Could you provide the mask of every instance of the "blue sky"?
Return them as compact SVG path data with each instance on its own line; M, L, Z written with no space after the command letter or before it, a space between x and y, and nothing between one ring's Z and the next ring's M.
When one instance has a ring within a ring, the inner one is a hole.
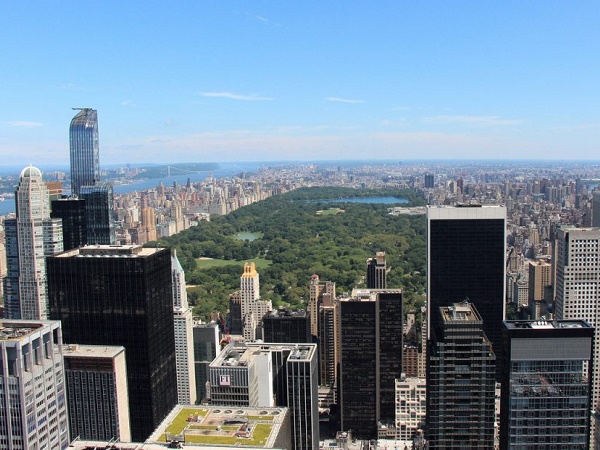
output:
M0 1L0 165L68 163L68 127L76 106L98 109L102 164L156 162L253 161L343 159L515 159L600 159L600 7L593 1L373 1L146 1Z

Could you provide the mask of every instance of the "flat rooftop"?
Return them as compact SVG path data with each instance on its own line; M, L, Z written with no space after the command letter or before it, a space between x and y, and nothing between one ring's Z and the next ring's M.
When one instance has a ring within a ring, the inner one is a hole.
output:
M254 356L273 351L289 350L290 354L289 359L299 361L310 361L316 351L316 344L276 343L245 343L241 345L229 345L217 356L210 365L212 367L247 367Z
M201 405L193 406L187 406L177 405L162 423L147 440L148 443L164 443L176 440L185 443L185 448L196 446L204 447L209 446L224 446L248 448L272 448L288 414L288 408L244 407L210 406Z
M44 326L45 322L41 321L36 322L30 321L22 321L0 320L0 341L13 340L20 340L32 334Z
M64 357L108 358L113 358L126 350L123 346L112 346L92 345L70 344L64 344L62 347Z
M164 250L164 248L152 247L143 247L139 245L90 245L78 248L55 255L57 257L65 258L74 257L141 257L148 256L160 250Z
M505 326L509 329L578 329L588 329L593 327L586 322L587 321L574 319L575 320L556 320L536 319L538 320L512 321L504 321Z
M458 303L451 306L439 307L442 314L442 318L444 322L468 321L471 322L481 321L481 318L477 312L470 303Z

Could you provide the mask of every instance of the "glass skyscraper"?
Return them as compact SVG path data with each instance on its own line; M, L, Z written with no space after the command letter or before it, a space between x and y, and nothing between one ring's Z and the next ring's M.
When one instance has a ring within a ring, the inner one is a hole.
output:
M71 177L71 193L79 197L81 186L93 186L100 180L98 126L97 111L90 108L82 108L71 121L70 128L70 155Z

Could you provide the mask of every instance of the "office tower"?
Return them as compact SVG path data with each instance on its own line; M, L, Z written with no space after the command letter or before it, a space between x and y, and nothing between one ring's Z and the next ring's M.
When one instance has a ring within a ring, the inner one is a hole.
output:
M467 300L475 306L483 321L485 334L492 343L494 352L499 361L502 355L501 325L504 317L505 305L505 234L506 208L502 206L476 206L467 205L454 207L432 206L427 208L428 231L427 236L428 260L427 275L427 294L429 333L440 324L438 311L441 306L447 306ZM501 364L497 364L498 380L501 372Z
M334 299L336 295L336 286L334 282L329 281L321 282L318 275L314 274L311 276L309 300L307 310L310 316L310 320L311 334L316 337L318 337L318 328L319 330L318 320L319 306L323 301L324 297L328 297Z
M197 402L201 402L205 399L207 394L206 389L206 384L208 380L209 372L209 365L216 357L220 352L220 333L218 324L214 323L208 324L194 324L193 329L194 360L195 368L195 378L196 396Z
M592 377L593 381L592 402L592 409L596 410L600 409L600 336L598 318L600 314L600 265L600 228L583 228L565 227L557 230L555 269L555 303L554 307L556 318L560 320L580 319L585 321L595 328L594 341L594 360Z
M386 289L386 276L387 274L386 269L386 265L385 252L377 252L375 258L370 258L367 260L366 283L368 289Z
M546 314L545 299L545 294L546 290L551 284L551 264L545 261L535 261L529 263L529 277L529 287L528 291L529 299L529 307L532 319L536 319Z
M99 149L98 130L97 111L90 108L82 108L71 121L69 134L70 136L70 155L71 177L71 193L76 196L80 196L80 190L82 186L94 186L100 181Z
M292 311L286 308L268 312L262 319L263 325L263 341L269 343L312 343L312 337L310 333L310 321L306 311L302 310L296 311Z
M592 194L592 216L591 225L594 227L600 227L600 190L594 190Z
M137 246L87 246L47 258L50 317L62 321L64 339L68 342L92 345L116 345L125 347L126 355L132 441L143 441L165 417L177 402L177 385L172 292L171 257L169 250L162 248L144 248Z
M85 205L85 200L76 198L62 198L51 202L51 213L49 217L62 220L63 240L64 251L73 249L87 244L87 219Z
M244 272L240 279L241 313L243 325L243 332L244 338L248 341L253 341L262 336L261 319L266 313L272 309L271 301L264 301L260 300L259 283L259 275L256 270L255 263L244 263Z
M293 449L318 449L319 438L318 423L318 394L317 353L316 344L279 344L257 343L235 345L231 342L210 365L210 404L234 407L253 406L287 406L291 413Z
M175 339L175 351L177 370L177 381L178 403L190 405L196 403L195 368L194 360L193 335L193 324L192 309L188 303L185 278L185 273L174 251L171 257L171 265L173 296L173 312Z
M559 448L588 450L590 433L591 379L590 374L594 329L583 320L554 321L538 320L534 321L506 321L503 326L507 352L501 391L500 445L502 449L554 449Z
M424 428L426 416L426 382L425 378L411 377L407 377L403 373L400 379L396 379L396 413L395 422L396 434L395 439L402 440L412 440L415 436L418 430Z
M6 313L7 318L35 320L47 319L46 257L62 250L62 224L60 219L51 219L48 192L39 169L29 166L22 170L15 196L17 213L16 219L6 219L5 224L7 263L7 276L4 282Z
M401 377L403 340L402 331L402 292L398 290L354 290L351 298L339 299L340 330L340 391L338 395L341 415L341 430L351 429L356 437L363 439L376 439L378 424L393 424L395 419L395 379Z
M318 370L316 345L307 346L297 345L291 352L286 362L287 376L287 405L292 414L292 437L295 449L319 450L319 436L318 393Z
M428 373L427 380L427 434L431 449L494 449L495 391L495 357L490 344L483 330L483 320L473 304L465 302L438 308L440 319L433 323L440 323L430 332Z
M427 188L433 188L434 186L434 175L432 174L426 174L424 177L424 187Z
M0 447L4 449L67 449L70 443L65 395L65 378L61 347L62 341L60 322L50 321L0 320L0 398L2 405L0 409Z
M129 418L129 402L127 392L127 375L124 346L93 346L72 344L63 346L63 350L70 430L71 436L86 440L117 440L121 442L131 442Z
M113 199L113 188L111 183L107 182L100 182L93 186L81 186L79 192L79 197L85 201L85 206L87 229L87 245L99 244L100 245L110 245L115 243L115 235L113 215L114 208Z
M227 314L226 321L226 331L231 334L238 335L243 335L243 328L241 308L241 295L239 291L237 291L229 295L229 310Z

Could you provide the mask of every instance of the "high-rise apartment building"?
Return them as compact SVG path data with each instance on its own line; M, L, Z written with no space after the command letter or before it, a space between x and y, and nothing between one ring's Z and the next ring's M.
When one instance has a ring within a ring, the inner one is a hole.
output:
M396 415L395 419L396 439L405 441L412 440L419 429L423 429L425 425L426 413L426 382L425 378L415 377L407 377L402 374L401 378L396 379Z
M600 228L582 228L566 227L557 230L555 269L556 279L554 311L557 319L562 320L580 319L585 321L595 328L594 345L592 408L596 410L600 407L600 336L598 319L600 312Z
M177 380L178 404L194 404L196 400L195 372L193 338L193 322L192 309L188 303L185 278L185 273L175 253L173 253L171 257L172 287L173 285L173 312L175 339L175 350L177 370Z
M493 345L493 350L499 359L502 355L502 343L501 326L505 312L505 266L506 262L505 241L506 208L502 206L431 206L427 208L427 276L427 294L429 333L441 324L438 312L440 307L467 300L475 306L483 321L484 332ZM498 363L497 375L499 379L501 367Z
M338 315L339 304L331 295L323 296L323 300L319 308L319 321L318 344L320 372L319 381L322 386L326 386L335 390L337 386L337 374L340 348L339 347L339 313Z
M507 450L526 449L563 449L584 450L589 448L590 433L591 381L590 375L594 329L584 321L580 320L536 321L505 321L504 328L506 351L501 393L500 447Z
M47 319L46 257L63 250L62 237L62 220L50 218L50 205L48 191L40 170L30 165L22 170L15 196L16 200L17 218L5 220L5 238L7 261L7 275L4 281L4 290L7 318L35 320Z
M126 347L126 357L132 441L144 441L165 417L177 402L177 383L173 311L173 300L170 250L162 248L144 248L137 246L87 246L47 258L50 317L62 321L65 342L93 345L116 345Z
M319 328L318 319L319 307L325 298L335 299L336 293L336 286L334 282L329 281L321 282L317 274L313 274L311 277L310 286L309 300L307 308L310 318L310 322L311 334L316 337L318 337L318 332Z
M71 177L71 193L76 196L80 196L80 190L82 186L95 186L100 180L99 151L99 141L97 111L90 108L82 108L71 121L69 133L70 137L70 155Z
M377 252L375 258L370 258L367 260L366 283L368 289L386 289L386 279L387 273L385 252Z
M255 263L245 263L244 268L244 272L240 279L241 312L243 327L243 332L244 338L248 341L253 341L262 336L261 320L264 315L272 309L271 301L266 301L260 300L260 292L259 275L256 270Z
M107 441L114 440L125 442L131 442L129 418L129 403L127 391L127 375L124 346L94 346L73 344L63 346L67 398L68 402L69 423L72 436L85 440Z
M67 449L70 442L68 424L62 345L60 322L50 321L0 320L0 448L13 450L20 449Z
M495 357L490 344L483 330L483 321L473 304L465 302L451 306L437 308L440 319L434 322L440 324L430 331L428 372L427 377L427 435L431 449L477 449L494 450L495 394Z
M529 298L529 307L532 319L536 319L546 314L545 302L547 289L551 286L551 264L546 261L535 261L529 263L529 274L528 278L529 284L528 294Z
M402 375L403 322L401 290L354 290L351 297L339 299L340 371L340 391L338 395L341 417L341 429L346 430L351 429L356 437L363 439L376 439L378 424L393 424L395 420L395 380Z

